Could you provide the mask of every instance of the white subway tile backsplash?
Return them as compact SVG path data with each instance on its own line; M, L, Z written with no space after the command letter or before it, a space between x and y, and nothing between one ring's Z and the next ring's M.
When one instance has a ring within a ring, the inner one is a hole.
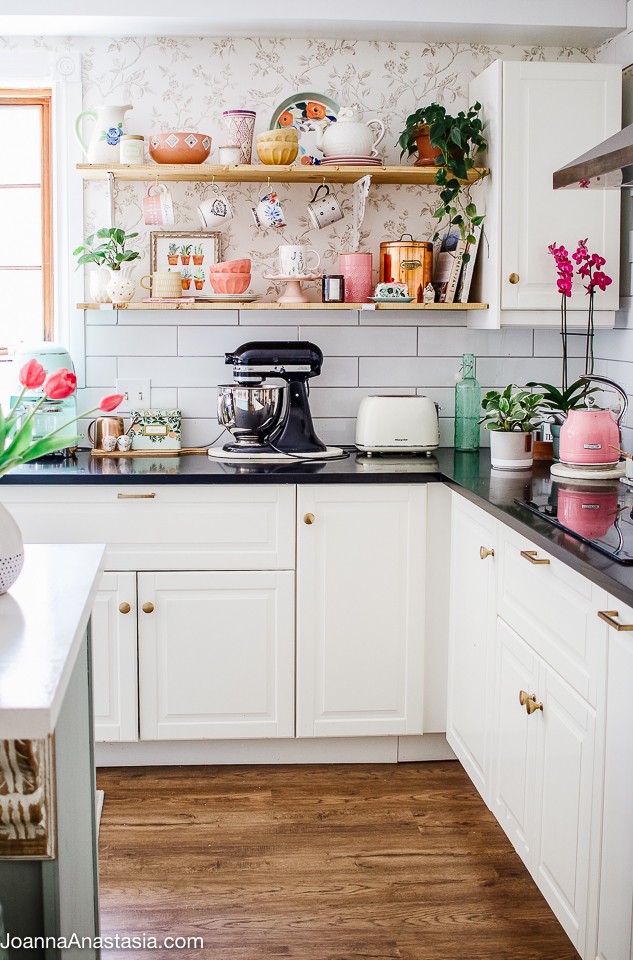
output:
M459 361L455 358L392 357L381 358L373 357L359 357L359 386L395 387L443 386L454 381L454 375L459 368Z
M356 417L361 400L366 396L384 393L404 395L413 391L404 388L387 388L383 389L377 388L327 388L313 387L310 393L310 405L313 416L322 418L333 417Z
M360 324L367 326L387 326L391 324L395 326L407 326L422 327L426 326L453 327L462 327L466 325L465 317L463 311L425 311L400 309L392 310L369 310L365 309L360 311Z
M314 425L317 435L322 441L328 445L345 445L354 444L356 424L356 419L355 418L314 418Z
M528 381L546 382L556 385L561 383L561 359L519 357L501 360L489 358L476 359L476 377L482 383L486 383L495 388L505 386L511 382L520 386L525 385ZM584 360L571 358L568 366L570 382L578 377L584 369Z
M117 357L122 355L143 357L152 356L168 356L177 354L177 327L143 326L132 326L126 327L117 325L113 327L91 326L86 328L86 356L110 356Z
M113 391L116 385L117 373L117 357L91 357L89 355L86 359L86 387L111 387Z
M338 311L326 310L312 310L308 315L302 310L283 309L272 314L267 310L256 311L258 310L244 311L240 314L240 322L249 325L267 326L273 324L277 326L281 325L298 326L306 322L307 315L310 326L359 326L358 310L342 310Z
M532 351L532 329L481 330L469 329L465 327L451 329L450 332L440 327L426 327L418 329L418 355L427 357L460 356L465 353L471 353L478 357L513 357L530 355Z
M118 374L121 379L144 378L150 378L153 388L157 385L171 387L200 386L214 387L219 383L225 382L227 378L227 368L223 359L203 357L125 357L119 357Z
M178 389L178 405L184 418L211 418L216 415L217 405L217 389L211 388L192 388L186 387ZM230 375L226 382L231 382Z
M455 391L453 387L418 387L415 392L419 395L423 395L427 396L435 403L439 404L440 408L439 417L453 417L455 409Z
M182 445L186 447L199 447L213 445L218 442L223 443L227 442L230 438L226 431L220 426L215 418L211 419L202 418L193 419L183 419L182 426Z
M595 331L594 346L594 356L598 358L616 361L633 362L633 328L626 329L600 330ZM583 356L584 354L584 342L583 344Z
M178 331L178 353L182 356L205 356L224 357L225 352L233 351L243 344L252 340L298 340L298 327L252 327L239 325L239 327L210 327L206 328L181 326ZM227 375L230 379L230 371L227 367Z
M396 355L415 356L417 348L417 333L415 328L393 327L347 327L335 328L331 327L315 328L306 325L300 327L299 339L312 341L318 345L326 356L392 356Z
M358 371L359 361L357 357L349 358L342 358L325 356L322 367L322 371L319 377L309 381L313 387L317 382L320 387L357 386L359 383Z
M168 387L155 387L151 386L151 404L154 409L174 409L178 408L178 392L176 388Z
M560 331L558 330L534 329L534 357L547 357L558 358L562 361L562 341ZM579 358L585 356L585 337L576 335L578 331L574 331L568 338L568 356ZM596 331L596 336L600 332Z
M122 310L118 311L118 324L126 326L133 325L176 326L182 325L193 326L201 326L216 325L225 326L232 325L237 326L239 313L237 310L180 310L148 310L132 311Z

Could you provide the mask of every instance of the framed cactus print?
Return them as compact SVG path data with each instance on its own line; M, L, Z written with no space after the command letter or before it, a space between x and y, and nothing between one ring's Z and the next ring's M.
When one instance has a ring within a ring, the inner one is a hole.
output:
M209 267L220 261L221 254L220 243L220 236L219 232L201 231L180 232L176 231L156 231L150 233L150 253L151 273L162 271L180 272L182 278L183 296L192 296L213 293L208 279Z

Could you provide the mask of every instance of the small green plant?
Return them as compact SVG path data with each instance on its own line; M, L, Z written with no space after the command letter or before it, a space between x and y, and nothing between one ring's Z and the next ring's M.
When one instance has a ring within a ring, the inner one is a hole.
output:
M168 249L168 256L177 256L180 248L174 243L170 243Z
M525 386L543 388L546 392L542 394L541 409L551 415L555 423L562 424L566 418L570 410L587 409L587 398L597 392L602 392L602 388L598 387L589 388L589 381L578 379L565 390L560 390L548 383L530 382Z
M186 267L182 269L181 274L181 278L184 280L190 280L192 275L191 274L191 270L190 272L189 268Z
M481 405L486 414L478 422L485 425L485 429L492 431L515 431L530 432L534 430L542 423L544 418L539 409L544 398L544 394L535 394L510 384L502 391L490 391L484 395Z
M202 244L194 246L194 255L197 256L203 256L203 245Z
M192 245L190 244L186 244L188 245L184 245L180 248L180 252L181 256L190 256L191 254Z
M454 226L459 229L461 237L469 244L475 243L473 228L482 224L485 216L477 214L476 206L471 199L467 172L475 167L475 155L486 149L487 142L483 135L483 125L479 117L481 104L477 102L465 112L461 110L456 117L449 116L442 105L435 103L419 108L407 118L405 128L398 138L402 157L406 151L409 157L417 150L417 134L421 126L428 125L431 146L440 148L435 184L440 187L440 203L432 214L439 222L433 240L437 240L441 233ZM463 262L468 262L470 255L466 252ZM447 224L441 223L446 218Z
M83 245L73 251L73 256L78 256L78 266L87 263L94 263L98 265L107 265L113 270L120 270L123 264L141 258L140 253L125 249L126 242L138 236L137 232L126 234L124 230L117 228L102 228L85 240ZM98 240L105 241L95 246L94 244L95 236Z
M197 267L194 273L194 279L200 281L204 281L205 277L205 275L204 271L202 267Z

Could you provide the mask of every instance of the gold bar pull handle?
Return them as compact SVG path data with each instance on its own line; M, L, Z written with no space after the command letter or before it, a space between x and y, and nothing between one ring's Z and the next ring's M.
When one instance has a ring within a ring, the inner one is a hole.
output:
M618 616L618 610L609 610L607 611L598 611L598 617L604 621L613 628L618 631L633 631L633 624L622 624L617 622L614 618Z
M481 545L479 555L480 553L480 559L485 560L488 556L494 557L494 548L488 549Z
M547 559L537 559L537 551L533 551L520 551L520 555L531 563L534 564L549 564L551 560Z
M121 500L128 499L151 499L155 498L155 493L141 494L128 494L118 493L116 498Z

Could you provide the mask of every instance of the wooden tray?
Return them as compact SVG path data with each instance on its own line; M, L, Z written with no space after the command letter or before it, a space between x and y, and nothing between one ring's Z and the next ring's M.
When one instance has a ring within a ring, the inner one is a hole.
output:
M102 450L94 449L90 451L92 457L101 458L124 458L133 457L137 458L176 457L183 455L205 455L209 452L207 447L201 448L182 448L179 450L159 451L145 450L129 451L125 452L117 450L111 452Z

